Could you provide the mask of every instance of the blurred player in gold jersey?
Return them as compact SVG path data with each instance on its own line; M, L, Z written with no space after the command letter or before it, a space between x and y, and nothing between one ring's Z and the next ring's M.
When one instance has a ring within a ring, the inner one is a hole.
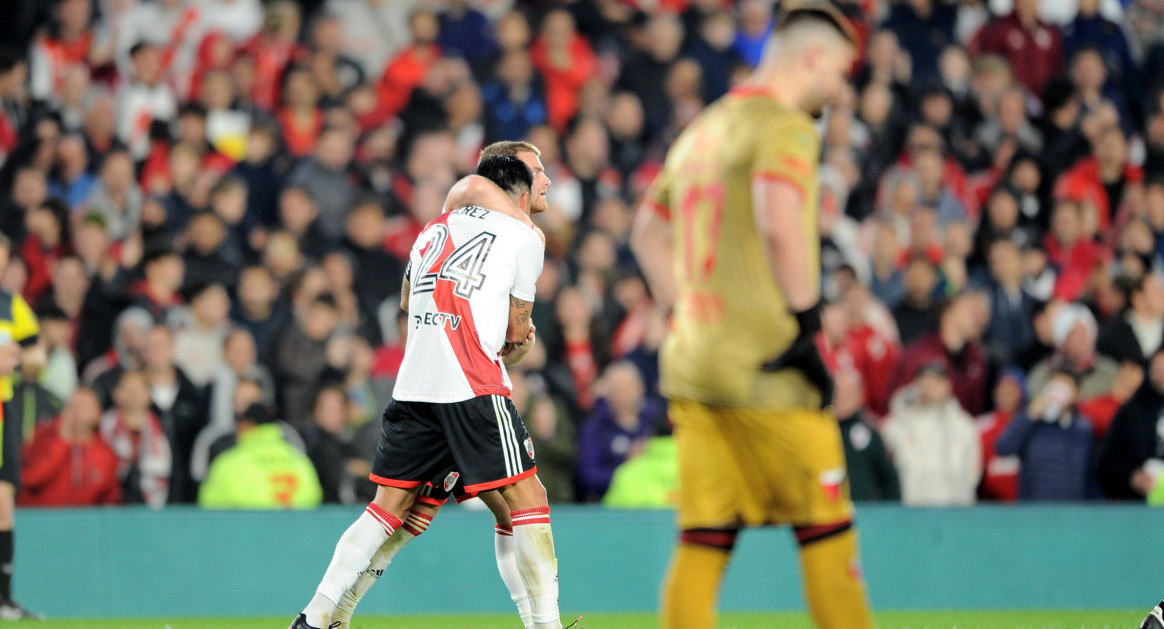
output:
M855 38L845 18L827 3L810 2L790 9L781 19L759 65L743 84L707 108L676 140L637 217L631 245L660 305L673 307L672 328L661 350L661 385L668 398L680 456L679 540L662 593L662 626L666 629L709 629L714 626L717 593L739 530L743 527L790 524L799 543L807 600L813 619L822 629L872 627L861 571L838 423L824 409L831 400L832 382L812 339L821 326L817 175L820 147L812 122L842 87L855 54Z

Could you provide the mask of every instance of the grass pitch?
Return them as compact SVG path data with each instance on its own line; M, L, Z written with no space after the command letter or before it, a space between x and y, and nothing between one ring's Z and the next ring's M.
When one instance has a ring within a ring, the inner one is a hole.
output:
M1071 610L1067 611L943 611L875 612L875 621L878 628L914 629L1134 629L1147 610ZM54 620L27 625L44 629L284 629L293 618L293 613L284 618L211 618L155 619ZM521 626L514 615L447 615L443 616L362 617L352 624L352 629L514 629ZM804 613L729 613L720 616L719 629L810 629L812 625ZM584 629L655 629L658 625L657 615L649 614L596 614L585 614L580 626Z

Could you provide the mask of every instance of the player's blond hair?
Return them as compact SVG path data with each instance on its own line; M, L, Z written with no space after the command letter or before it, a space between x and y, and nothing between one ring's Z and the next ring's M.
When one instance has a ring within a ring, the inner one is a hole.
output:
M481 152L479 156L478 165L485 159L489 157L502 156L516 157L520 153L529 152L540 157L541 151L534 144L524 141L499 141L486 146Z

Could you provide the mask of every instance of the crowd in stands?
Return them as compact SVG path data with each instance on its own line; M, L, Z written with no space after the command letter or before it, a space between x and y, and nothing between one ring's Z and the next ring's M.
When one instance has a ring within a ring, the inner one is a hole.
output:
M535 219L548 237L534 314L539 343L510 376L550 499L651 507L673 504L676 477L656 359L668 322L652 301L627 245L635 211L675 136L711 102L726 95L761 55L775 16L769 0L40 0L0 3L0 251L8 253L0 284L32 304L42 331L18 370L10 411L25 433L21 505L202 504L208 507L300 507L367 500L375 488L367 478L383 408L400 364L408 320L398 307L405 261L416 234L442 210L445 193L489 142L524 139L539 147L551 184L548 211ZM1159 0L840 0L862 39L850 86L819 123L824 327L819 343L835 370L836 400L855 499L962 506L980 501L1164 499L1164 44L1164 4Z

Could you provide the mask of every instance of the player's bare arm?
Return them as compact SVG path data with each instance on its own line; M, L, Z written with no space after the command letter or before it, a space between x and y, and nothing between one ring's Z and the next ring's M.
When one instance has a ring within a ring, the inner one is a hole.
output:
M819 301L819 287L813 279L812 264L801 229L803 206L803 193L796 185L780 179L757 178L752 185L755 219L758 230L767 244L770 268L790 310L797 312L809 309Z
M411 290L410 281L406 273L402 283L400 299L400 306L403 311L408 312L409 308L409 301Z
M444 211L449 211L470 205L481 207L511 216L527 223L531 222L528 215L522 211L514 202L511 196L487 178L477 175L468 175L455 183L448 193L444 207Z
M651 290L655 303L662 308L669 309L673 306L676 292L675 280L672 269L672 248L670 223L664 218L652 202L648 199L637 212L632 230L630 244L635 257L641 268Z
M509 322L506 334L506 341L515 345L523 343L529 335L533 326L531 317L533 302L520 299L510 295Z

